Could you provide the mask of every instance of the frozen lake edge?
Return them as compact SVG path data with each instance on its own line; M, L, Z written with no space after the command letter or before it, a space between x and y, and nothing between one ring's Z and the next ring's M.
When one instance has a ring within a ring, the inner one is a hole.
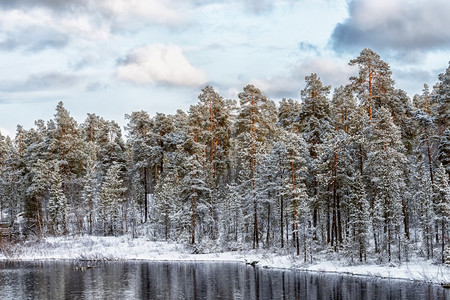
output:
M243 251L217 252L202 254L191 254L192 249L182 244L167 242L152 241L144 237L132 238L125 236L116 237L82 236L65 236L63 237L48 237L38 242L26 242L14 245L12 249L0 249L0 261L52 261L59 260L82 261L168 261L228 262L243 263L247 262L258 261L257 266L265 268L286 269L309 272L337 274L349 276L359 276L380 279L405 280L436 284L443 284L450 283L450 267L440 264L436 264L429 260L415 259L408 262L385 264L368 263L348 265L348 261L340 260L330 260L325 257L317 257L312 263L304 264L303 259L290 254L280 253L264 249Z

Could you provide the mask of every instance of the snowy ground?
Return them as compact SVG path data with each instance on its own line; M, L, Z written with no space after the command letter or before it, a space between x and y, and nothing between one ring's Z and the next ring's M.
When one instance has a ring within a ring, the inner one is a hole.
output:
M348 261L330 260L324 258L309 264L304 264L302 259L298 259L293 255L270 252L266 250L229 252L205 254L192 254L192 250L181 244L151 241L145 238L115 237L74 236L70 237L46 238L39 243L29 242L9 248L4 245L0 248L0 260L21 260L25 261L34 260L140 260L163 261L234 261L238 262L253 261L259 261L258 266L262 266L320 272L327 272L397 279L414 280L434 283L438 284L450 282L450 268L434 264L429 261L420 260L399 264L381 265L377 264L349 265Z

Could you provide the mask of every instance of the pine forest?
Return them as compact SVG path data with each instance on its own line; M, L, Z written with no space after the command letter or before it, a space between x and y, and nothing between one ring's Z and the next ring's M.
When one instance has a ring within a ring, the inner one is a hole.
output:
M334 252L358 262L370 259L382 262L406 261L413 255L441 263L450 258L450 67L437 77L434 87L424 85L422 94L410 98L404 91L396 88L389 65L370 49L366 49L348 63L357 70L345 86L334 87L323 85L319 73L307 75L298 100L284 99L276 104L254 85L246 85L236 99L225 99L209 85L201 89L197 103L185 111L179 110L173 115L135 111L125 115L126 125L123 131L116 121L90 114L79 124L60 101L52 120L36 120L31 130L18 125L14 138L0 136L0 218L14 228L17 239L83 234L109 236L145 234L150 240L183 242L197 252L267 249L289 253L303 261L312 261L317 253Z

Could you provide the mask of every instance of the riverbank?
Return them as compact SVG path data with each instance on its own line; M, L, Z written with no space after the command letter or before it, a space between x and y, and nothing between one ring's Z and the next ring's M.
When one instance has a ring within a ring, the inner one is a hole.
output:
M204 254L193 254L193 249L181 244L151 241L145 238L132 238L127 236L117 237L75 236L66 236L64 237L50 237L43 239L39 242L24 242L10 247L2 246L0 253L0 260L19 260L23 261L38 260L132 260L167 261L231 261L244 263L258 261L258 266L263 267L290 269L318 272L328 272L351 275L419 281L440 284L450 282L450 268L439 264L434 264L430 261L417 259L402 263L382 264L369 263L361 264L351 264L348 260L330 259L330 257L315 257L314 261L306 264L300 259L295 256L281 252L275 252L261 249L246 251L219 252Z

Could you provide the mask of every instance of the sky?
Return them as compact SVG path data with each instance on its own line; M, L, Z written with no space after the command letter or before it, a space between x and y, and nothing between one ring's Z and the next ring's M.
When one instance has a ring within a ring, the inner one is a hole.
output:
M29 130L39 118L48 121L54 117L56 105L60 100L78 122L82 123L90 112L109 120L116 120L122 127L127 124L124 115L136 111L145 110L152 116L157 112L172 114L178 109L188 110L190 105L197 103L202 87L210 85L225 98L238 100L237 95L246 84L253 84L272 100L277 101L285 97L300 100L300 90L304 88L305 75L317 73L324 83L334 88L347 83L349 77L357 73L357 69L348 66L349 60L358 56L362 49L369 48L375 51L390 65L397 88L405 90L410 97L421 92L425 83L432 86L438 81L438 74L444 72L450 60L450 0L184 0L24 0L6 1L0 0L0 133L14 137L17 124Z

